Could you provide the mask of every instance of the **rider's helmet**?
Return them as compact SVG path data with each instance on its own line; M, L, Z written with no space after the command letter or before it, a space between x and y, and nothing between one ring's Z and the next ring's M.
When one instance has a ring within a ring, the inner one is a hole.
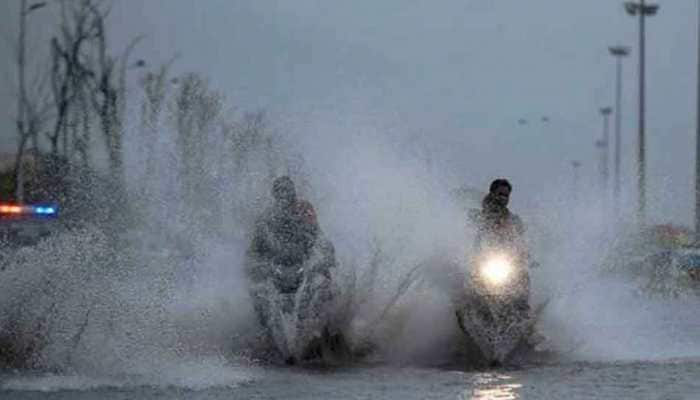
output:
M290 206L296 202L296 193L295 186L293 182L290 177L285 175L277 178L273 181L272 188L272 194L275 201L282 205Z

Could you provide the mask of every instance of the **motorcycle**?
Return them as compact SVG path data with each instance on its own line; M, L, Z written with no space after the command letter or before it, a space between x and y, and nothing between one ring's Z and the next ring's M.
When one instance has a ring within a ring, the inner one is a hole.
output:
M471 262L464 276L462 297L457 305L456 316L459 327L477 347L486 362L491 365L502 365L522 346L526 344L528 339L534 332L535 313L530 306L530 261L528 256L516 246L486 240L487 244L481 245Z
M301 361L317 360L332 361L347 352L347 346L335 320L337 305L338 289L331 275L336 264L332 244L321 241L314 248L308 260L298 267L272 265L264 266L267 271L265 278L251 283L250 293L255 311L266 335L287 365Z

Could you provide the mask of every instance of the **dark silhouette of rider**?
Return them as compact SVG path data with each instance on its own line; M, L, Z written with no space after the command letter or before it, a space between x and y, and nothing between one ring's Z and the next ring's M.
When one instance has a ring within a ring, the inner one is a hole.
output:
M496 179L491 184L489 188L489 192L484 198L482 202L482 209L479 216L478 227L476 242L477 249L480 249L486 239L487 239L496 245L514 247L519 250L523 249L522 242L525 229L520 217L510 211L508 208L512 186L506 179Z
M315 210L309 202L298 198L293 181L286 175L274 180L272 187L273 204L256 221L250 246L248 250L246 269L252 284L250 292L256 314L269 339L274 340L275 323L269 324L276 312L276 305L281 307L283 313L295 312L299 321L320 320L326 324L316 338L307 344L301 354L293 355L286 354L285 363L292 364L298 362L297 355L303 359L323 358L326 351L344 357L349 355L349 349L336 320L331 321L327 315L331 312L334 299L331 270L336 267L334 246L324 237L317 221ZM299 304L289 298L301 299ZM322 276L326 279L317 279ZM301 296L297 295L302 290Z
M274 180L272 188L273 205L257 220L249 251L251 256L255 257L260 263L257 265L266 265L287 270L299 268L309 257L319 235L319 228L314 208L309 202L298 198L293 181L287 176L283 176ZM249 271L254 279L263 277L265 271Z

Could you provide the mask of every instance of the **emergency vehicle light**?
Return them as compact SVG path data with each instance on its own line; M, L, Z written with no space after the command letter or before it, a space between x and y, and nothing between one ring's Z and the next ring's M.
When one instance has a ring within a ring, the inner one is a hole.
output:
M22 214L24 211L24 207L15 205L11 205L4 204L0 205L0 214Z
M55 216L57 213L57 206L53 205L28 205L6 204L0 204L0 216L29 216L33 215L38 216Z
M35 214L44 215L52 215L56 214L56 210L55 207L51 206L35 206L34 208L33 206L34 212Z

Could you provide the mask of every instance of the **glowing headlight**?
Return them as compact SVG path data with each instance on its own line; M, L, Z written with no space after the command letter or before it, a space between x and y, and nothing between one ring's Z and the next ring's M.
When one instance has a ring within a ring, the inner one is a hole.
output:
M481 266L479 271L481 277L485 279L486 282L492 285L499 286L508 281L513 272L513 266L511 262L507 257L501 256L488 257Z

